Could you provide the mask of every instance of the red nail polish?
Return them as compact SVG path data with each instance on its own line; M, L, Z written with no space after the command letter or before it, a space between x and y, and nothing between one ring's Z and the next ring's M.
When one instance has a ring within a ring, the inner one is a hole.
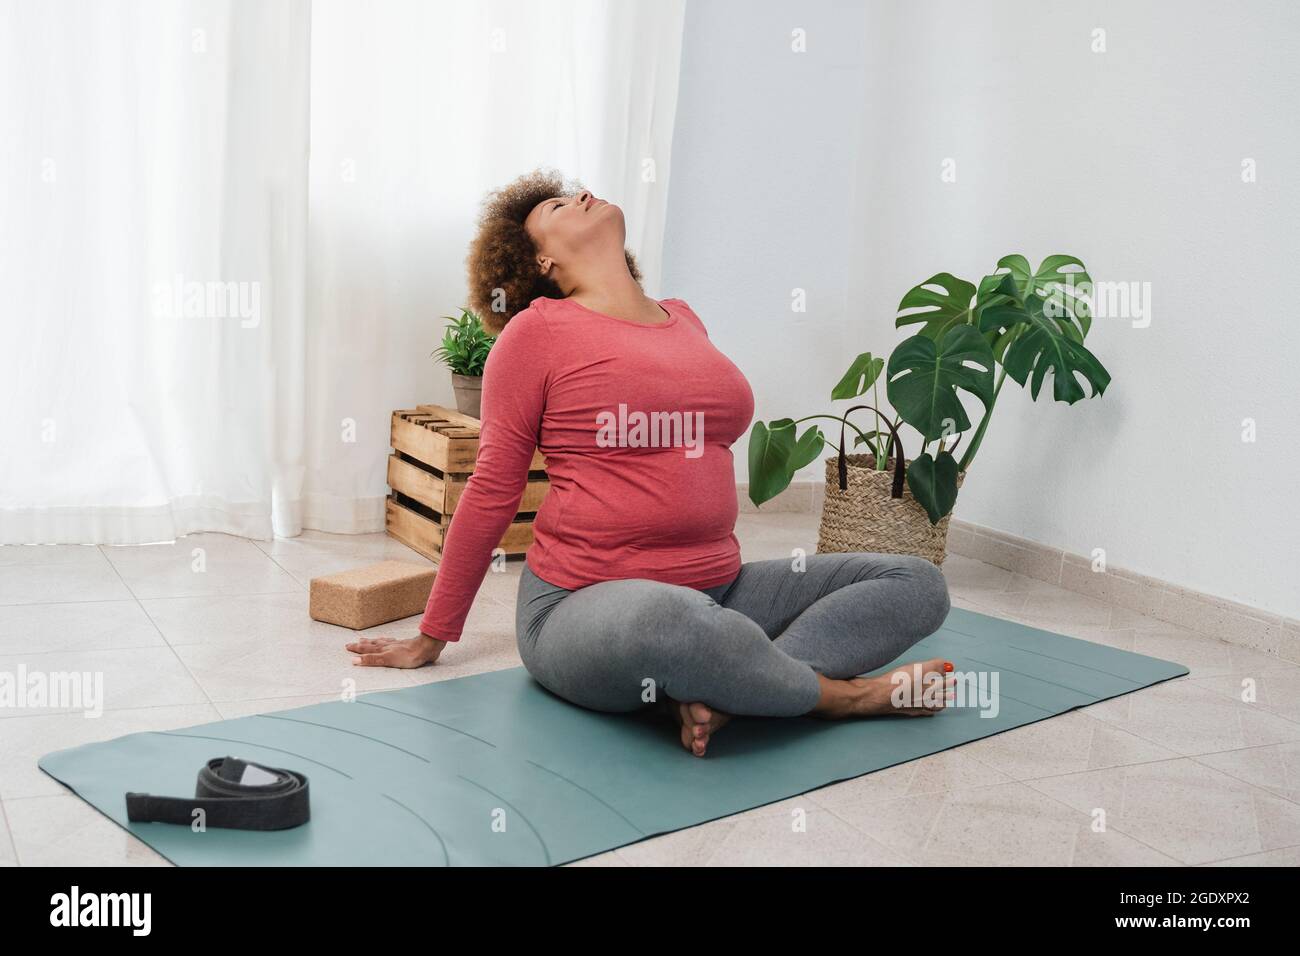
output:
M949 661L944 661L944 672L947 673L951 672L955 669L953 663Z

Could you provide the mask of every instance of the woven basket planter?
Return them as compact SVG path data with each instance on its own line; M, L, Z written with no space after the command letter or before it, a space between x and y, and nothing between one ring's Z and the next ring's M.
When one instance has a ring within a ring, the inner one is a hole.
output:
M839 489L838 456L826 458L826 489L819 533L817 552L868 552L917 555L941 567L945 557L947 532L951 514L932 525L926 512L903 483L901 498L891 497L895 474L892 458L886 471L876 470L872 455L845 455L847 480L845 489ZM958 477L959 489L965 473Z

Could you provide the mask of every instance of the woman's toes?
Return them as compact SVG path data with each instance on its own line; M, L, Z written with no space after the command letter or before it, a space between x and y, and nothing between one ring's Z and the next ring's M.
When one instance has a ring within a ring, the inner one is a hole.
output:
M689 725L683 724L680 730L680 740L684 748L691 752L694 748L695 740L692 729Z
M712 733L729 721L730 717L700 702L680 702L674 701L671 707L671 712L679 724L680 738L683 746L696 756L704 756Z
M686 749L696 756L703 756L707 747L708 739L707 734L702 736L695 733L689 728L683 728L682 741Z
M676 706L676 716L682 727L693 734L693 729L697 723L694 718L691 711L691 705L688 703L678 703Z

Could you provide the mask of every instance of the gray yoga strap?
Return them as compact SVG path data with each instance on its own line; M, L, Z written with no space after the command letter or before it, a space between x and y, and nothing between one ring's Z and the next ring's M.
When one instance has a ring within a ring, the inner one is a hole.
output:
M300 826L310 819L308 779L295 771L273 768L230 757L212 759L199 771L194 798L165 797L146 793L127 792L126 799L128 821L137 823L158 822L191 826L196 820L195 811L201 811L204 828L255 830L281 830Z

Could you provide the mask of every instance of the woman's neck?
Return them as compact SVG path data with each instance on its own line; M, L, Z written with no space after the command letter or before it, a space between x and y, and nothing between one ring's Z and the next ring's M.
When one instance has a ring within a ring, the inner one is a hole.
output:
M599 284L589 282L574 288L567 296L590 310L630 321L656 324L664 321L664 311L657 301L647 295L624 265L621 276L613 275L605 277L605 281Z

